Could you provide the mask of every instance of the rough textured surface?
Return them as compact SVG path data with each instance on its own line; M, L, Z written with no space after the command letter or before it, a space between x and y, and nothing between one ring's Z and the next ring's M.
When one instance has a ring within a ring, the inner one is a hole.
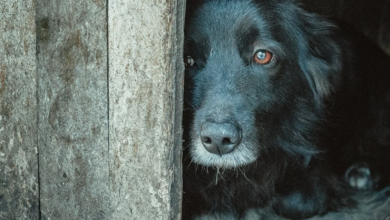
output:
M34 1L0 1L0 121L0 219L38 219L39 215L39 205L38 198L39 194L38 181L37 150L37 112L36 89L36 65L35 50L36 46L35 29L35 5Z
M61 1L38 0L34 1L3 1L0 5L0 93L0 219L179 219L181 207L181 127L183 74L182 52L184 3L174 1L115 1L109 2L111 15L110 51L112 56L110 66L112 70L108 72L107 5L105 0L83 1ZM108 78L110 85L110 110L108 104ZM109 116L112 120L109 132Z
M182 12L184 7L183 3L176 5L176 0L162 1L117 0L109 2L109 61L110 141L110 171L113 214L112 219L179 219L181 188L181 163L180 159L181 147L181 126L182 74L183 70L181 46L182 40L182 31L177 32L183 23Z
M41 213L42 219L111 219L110 215L108 146L107 55L107 44L106 1L102 0L88 1L79 1L73 0L65 1L37 0L38 78L39 134L38 140L39 148L39 157Z

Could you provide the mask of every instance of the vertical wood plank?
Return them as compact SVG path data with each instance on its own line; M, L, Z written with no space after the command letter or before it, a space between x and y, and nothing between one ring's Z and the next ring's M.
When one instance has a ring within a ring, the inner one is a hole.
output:
M110 206L108 168L108 113L107 90L107 33L106 0L87 1L69 0L65 1L55 0L37 0L38 70L39 137L38 135L39 150L41 214L43 219L110 219Z
M37 152L37 111L36 88L36 62L35 11L35 5L34 1L0 1L0 43L0 219L39 219L39 200Z
M182 61L183 19L184 5L183 1L170 0L164 1L114 0L108 2L109 48L109 117L110 172L113 213L113 219L180 219L181 177L181 140L182 84L183 66Z

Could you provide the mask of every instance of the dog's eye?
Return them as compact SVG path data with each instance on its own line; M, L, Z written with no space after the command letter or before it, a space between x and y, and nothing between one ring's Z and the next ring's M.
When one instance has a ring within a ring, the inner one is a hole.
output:
M259 64L264 65L270 63L273 59L273 54L270 52L266 50L259 50L255 53L254 60L257 64Z
M186 56L184 60L185 66L189 66L189 67L193 66L195 62L193 58L190 56Z

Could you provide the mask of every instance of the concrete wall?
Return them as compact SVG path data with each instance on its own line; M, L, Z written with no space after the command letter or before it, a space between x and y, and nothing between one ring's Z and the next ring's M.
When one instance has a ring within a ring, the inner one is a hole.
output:
M71 0L67 1L37 0L33 1L0 1L0 125L0 219L180 219L181 201L181 126L183 74L182 54L184 2L175 0L161 1L106 1L102 0L88 1Z
M110 166L110 192L112 193L113 219L119 219L123 216L137 216L143 219L167 219L167 213L171 213L169 219L180 219L179 213L181 205L179 198L181 194L181 134L182 92L183 79L181 74L184 70L182 63L182 47L184 5L182 1L162 1L116 0L109 3L108 11L109 41L108 47L109 57L109 116L110 124L109 128Z
M108 219L110 214L109 169L108 127L107 64L107 44L106 1L83 1L71 0L63 1L39 0L36 5L37 33L37 61L38 109L38 136L41 214L43 219Z
M37 114L38 110L37 101L36 48L35 25L35 10L36 4L32 1L0 1L0 37L0 219L37 219L39 215L39 194L38 175Z

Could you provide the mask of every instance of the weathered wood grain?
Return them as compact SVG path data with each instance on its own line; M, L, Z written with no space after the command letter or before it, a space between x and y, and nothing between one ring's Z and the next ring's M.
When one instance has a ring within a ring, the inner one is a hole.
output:
M37 0L38 80L39 130L38 138L39 148L39 158L41 213L42 219L110 219L110 213L108 149L107 64L107 47L106 0L86 1L69 0L65 1Z
M39 215L39 198L37 152L37 111L36 88L36 63L35 50L36 46L35 29L35 6L34 1L1 1L0 4L0 219L38 219Z
M110 172L113 214L112 219L180 219L181 177L181 130L183 65L182 60L183 21L184 3L176 0L158 1L119 0L109 2L108 6L109 42L109 103L110 132L109 136L110 150Z

